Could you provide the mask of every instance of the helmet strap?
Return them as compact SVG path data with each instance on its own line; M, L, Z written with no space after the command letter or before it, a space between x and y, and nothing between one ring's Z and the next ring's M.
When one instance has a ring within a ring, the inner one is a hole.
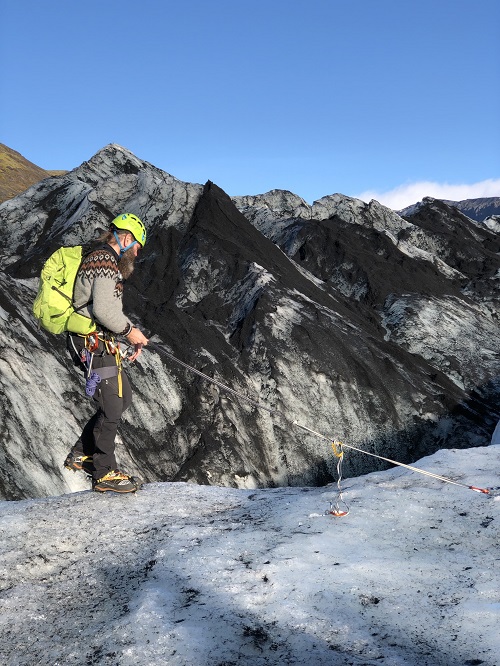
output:
M120 251L120 256L122 256L125 252L139 242L135 240L131 243L124 247L122 245L118 234L116 230L114 232L114 236L119 247Z

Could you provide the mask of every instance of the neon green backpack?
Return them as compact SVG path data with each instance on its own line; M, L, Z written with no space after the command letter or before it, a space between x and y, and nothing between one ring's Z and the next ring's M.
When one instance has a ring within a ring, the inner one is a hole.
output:
M33 306L33 313L40 326L51 333L58 334L66 331L86 335L96 330L95 323L89 318L78 313L73 306L73 292L76 275L84 255L82 246L75 246L71 247L62 247L55 251L45 263L41 272L39 288Z

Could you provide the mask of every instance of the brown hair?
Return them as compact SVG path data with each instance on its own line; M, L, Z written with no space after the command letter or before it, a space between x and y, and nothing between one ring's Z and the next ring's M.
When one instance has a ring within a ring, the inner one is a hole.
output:
M117 229L114 227L112 227L108 230L102 232L99 236L94 242L96 245L103 244L108 244L116 239L115 238L114 233L116 232L118 236L123 237L127 233L132 233L126 230Z
M134 269L135 256L129 253L126 253L120 257L118 261L118 266L124 279L127 279L132 273ZM113 229L104 232L94 241L93 246L97 247L105 244L109 244L115 241L114 231L116 231L117 235L122 237L131 231L115 229Z

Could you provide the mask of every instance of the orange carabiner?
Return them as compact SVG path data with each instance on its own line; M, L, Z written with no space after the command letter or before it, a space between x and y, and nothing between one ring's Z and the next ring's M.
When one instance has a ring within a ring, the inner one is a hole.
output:
M98 349L99 343L99 338L97 332L96 332L88 334L85 338L85 347L88 351L92 353L96 351Z
M349 512L347 511L342 511L338 509L327 511L328 515L332 515L336 517L342 517L347 516Z

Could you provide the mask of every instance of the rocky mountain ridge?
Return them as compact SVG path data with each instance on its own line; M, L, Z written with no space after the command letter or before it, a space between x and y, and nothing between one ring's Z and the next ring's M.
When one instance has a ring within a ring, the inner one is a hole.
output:
M0 294L0 354L2 469L0 492L4 498L33 497L86 487L84 480L61 469L62 460L93 407L83 394L82 381L65 356L64 339L37 330L30 311L42 262L60 245L88 242L122 209L139 215L148 227L148 243L124 294L127 312L175 357L269 407L274 414L226 396L223 391L156 353L148 351L128 370L135 394L133 405L125 415L118 450L120 465L148 480L178 480L242 487L325 484L333 479L337 461L325 443L292 427L293 420L371 452L407 462L444 447L460 448L487 444L498 416L497 293L500 265L500 241L497 234L441 202L433 200L405 219L374 201L367 203L340 195L327 196L310 206L291 193L276 191L257 197L229 197L214 184L186 184L113 143L67 175L45 180L0 206L0 221L11 231L1 251ZM371 457L353 453L345 459L345 475L364 473L385 464Z
M0 203L21 193L27 188L45 178L67 174L66 170L45 170L32 163L21 155L4 144L0 144ZM340 195L328 195L310 205L301 198L288 191L278 190L273 190L263 195L251 195L240 197L233 197L233 201L255 201L267 199L270 203L274 200L274 210L276 214L280 214L280 200L284 202L289 201L288 205L294 201L303 214L317 214L330 199ZM453 206L472 219L481 222L500 215L500 197L486 197L459 201L443 200L447 205ZM425 197L423 200L395 212L401 216L411 215L427 201L432 201L432 197Z
M470 199L460 201L442 200L444 203L457 209L471 219L480 222L485 222L490 218L500 215L500 197L486 197L482 198ZM422 201L396 212L403 217L414 214L422 206L433 201L433 197L425 197Z

